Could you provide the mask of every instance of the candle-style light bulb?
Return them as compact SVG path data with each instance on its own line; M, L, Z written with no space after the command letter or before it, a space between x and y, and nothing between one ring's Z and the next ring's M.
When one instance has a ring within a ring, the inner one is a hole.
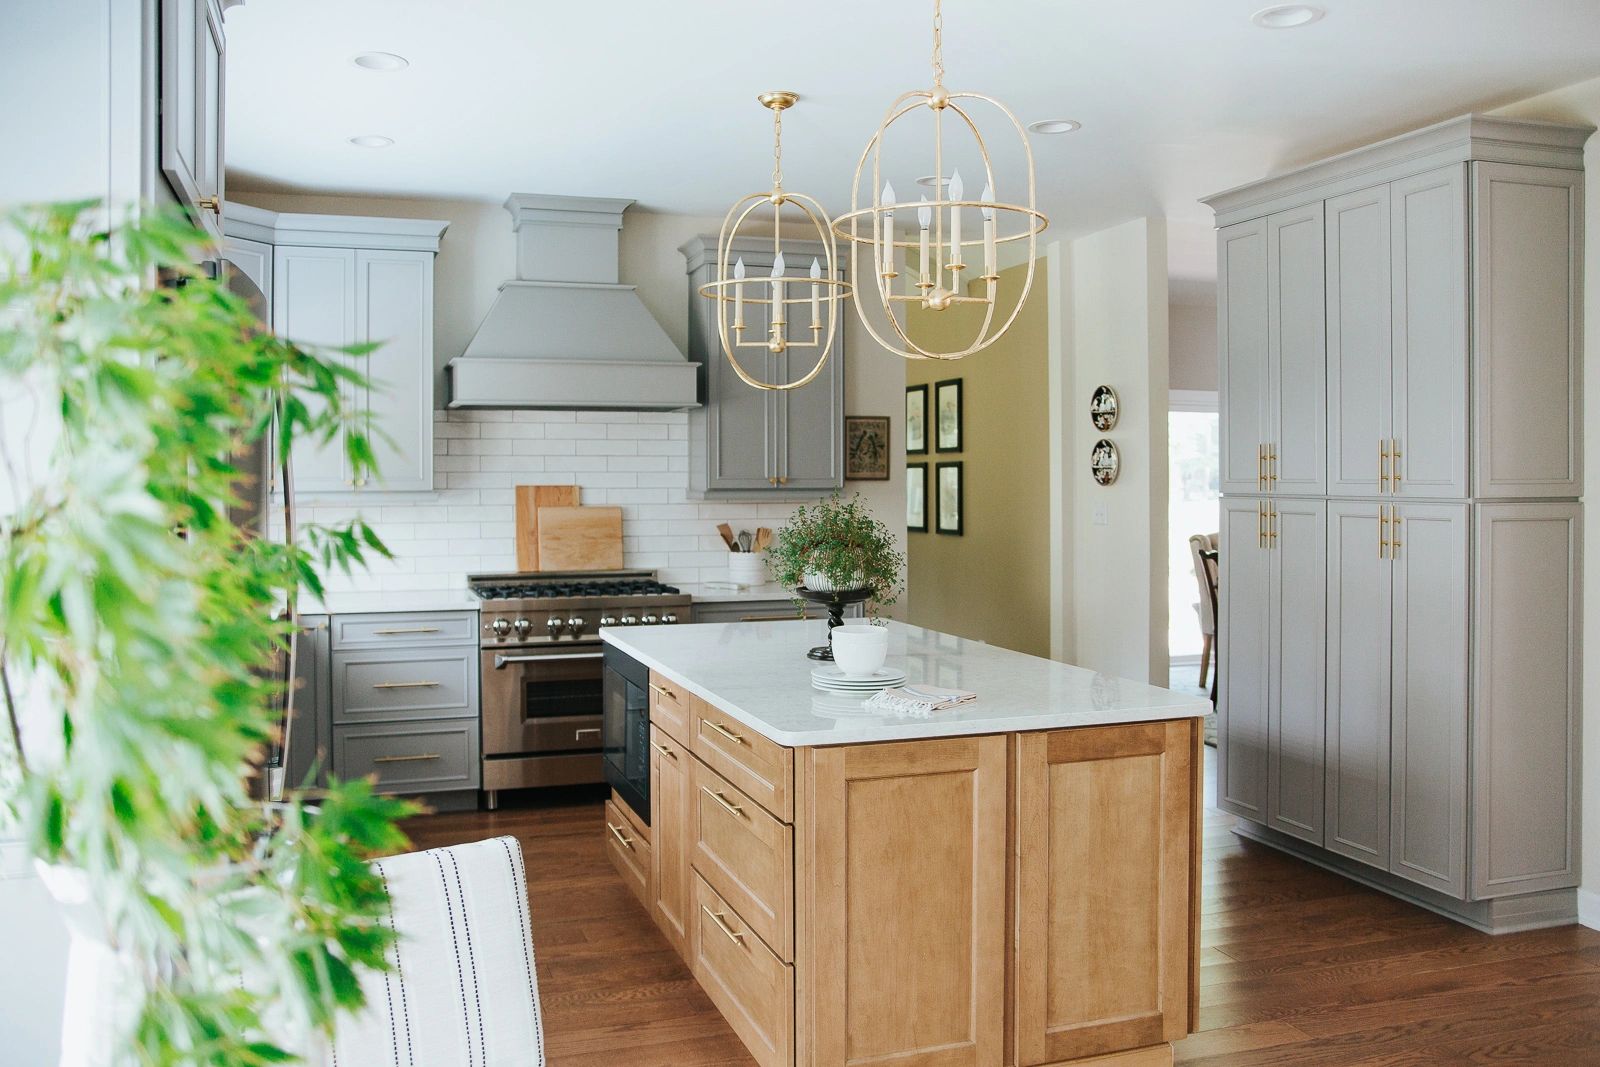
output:
M994 196L991 184L987 181L979 198L988 205L981 208L981 212L984 222L984 276L988 278L996 276L996 212L993 206Z
M743 282L746 277L746 268L741 256L736 261L732 274L735 283L733 287L734 293L735 312L734 327L736 331L745 329L743 302Z
M779 251L775 257L770 276L772 280L772 313L771 322L775 336L786 323L784 304L784 285L782 281L786 268L783 252Z
M890 182L886 181L880 194L880 205L885 209L882 213L883 239L882 237L883 254L880 270L884 277L894 277L895 273L894 217L895 192Z
M809 276L812 280L811 291L811 326L813 331L820 331L821 327L820 314L820 288L821 268L819 259L814 257L809 270Z
M953 274L964 267L961 248L961 222L962 210L958 203L964 199L964 183L957 168L952 173L948 186L949 199L952 204L950 211L949 265Z
M920 269L921 283L925 288L929 283L929 238L932 219L932 209L925 194L920 199L917 214L920 230Z

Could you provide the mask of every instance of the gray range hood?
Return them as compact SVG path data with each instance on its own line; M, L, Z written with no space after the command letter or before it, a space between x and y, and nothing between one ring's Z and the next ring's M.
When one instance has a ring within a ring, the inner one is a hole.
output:
M451 408L678 410L697 407L697 364L689 363L642 304L633 286L618 283L618 243L623 213L633 200L514 194L506 201L517 242L517 278L506 282L463 354L446 364Z

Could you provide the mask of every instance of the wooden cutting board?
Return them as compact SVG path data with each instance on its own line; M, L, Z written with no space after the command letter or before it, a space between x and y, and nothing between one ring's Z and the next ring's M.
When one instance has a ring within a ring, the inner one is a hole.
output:
M622 509L618 507L556 507L539 507L537 537L540 570L547 571L617 570L623 567L622 526Z
M518 571L536 571L541 569L538 548L539 509L543 507L574 507L580 504L579 487L575 485L520 485L515 488L516 555Z

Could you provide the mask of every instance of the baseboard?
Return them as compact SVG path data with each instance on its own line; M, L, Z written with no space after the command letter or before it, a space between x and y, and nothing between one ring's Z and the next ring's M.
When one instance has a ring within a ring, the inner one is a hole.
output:
M1578 921L1581 925L1594 929L1600 929L1600 893L1590 890L1579 888L1577 892Z
M1570 925L1580 921L1579 891L1573 889L1551 890L1479 901L1462 901L1415 884L1239 817L1233 829L1235 834L1270 847L1384 893L1491 935ZM1589 894L1593 905L1590 916L1600 923L1600 894Z

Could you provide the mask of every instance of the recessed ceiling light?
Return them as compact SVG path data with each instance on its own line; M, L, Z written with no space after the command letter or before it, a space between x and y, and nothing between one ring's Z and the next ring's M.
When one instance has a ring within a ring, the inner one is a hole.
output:
M392 138L380 135L360 135L349 138L349 142L354 145L371 148L378 148L390 146L395 142Z
M397 71L409 67L409 61L403 57L396 54L384 52L366 52L354 57L353 62L361 68L373 71Z
M1070 133L1079 130L1082 124L1076 120L1068 119L1051 119L1036 121L1028 124L1027 129L1034 133L1050 135Z
M916 178L917 184L931 188L948 185L949 179L945 177L941 177L937 175L927 175Z
M1318 21L1325 16L1326 11L1319 7L1302 4L1287 4L1267 7L1256 12L1251 20L1256 26L1271 29L1284 29L1301 27Z

